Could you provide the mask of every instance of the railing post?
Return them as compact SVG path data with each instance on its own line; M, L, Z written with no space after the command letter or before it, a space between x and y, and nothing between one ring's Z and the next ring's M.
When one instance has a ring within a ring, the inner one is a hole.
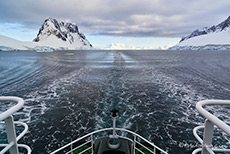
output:
M212 143L213 134L214 128L214 124L210 121L207 119L205 121L205 125L203 138L202 153L203 154L209 154L209 153L206 149L205 147L209 146L211 149Z
M116 129L116 117L113 117L113 138L115 138L116 132L115 127Z
M134 141L133 150L133 154L135 154L136 142L136 135L134 135Z
M71 148L71 154L73 154L73 145L72 143L70 148ZM70 141L72 142L72 140Z
M91 154L93 154L93 147L94 149L93 145L93 141L94 143L93 139L93 135L91 135L91 150L92 150Z
M111 109L111 114L113 118L113 138L115 138L116 132L115 128L116 130L116 119L118 116L118 110L115 109L115 107L112 111Z
M14 120L12 116L10 116L6 119L5 120L6 128L8 143L14 142L13 143L15 144L11 147L10 151L10 154L17 154L19 153L16 139L16 134L15 129Z

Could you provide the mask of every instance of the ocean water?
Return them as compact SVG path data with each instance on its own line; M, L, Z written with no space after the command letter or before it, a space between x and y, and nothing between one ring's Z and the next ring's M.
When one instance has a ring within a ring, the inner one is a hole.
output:
M171 154L186 153L191 153L197 146L197 142L192 133L192 129L196 126L203 123L204 119L195 108L195 103L201 100L208 99L230 99L230 51L144 51L114 51L61 51L46 53L40 53L32 51L22 51L0 52L0 96L12 95L21 97L25 99L25 107L14 115L15 119L27 123L29 127L29 131L20 142L28 144L32 149L34 154L43 154L51 152L63 145L85 134L98 129L112 126L112 120L110 116L110 110L114 108L119 109L119 117L117 120L117 127L127 128L136 132L151 141ZM230 122L230 112L229 107L209 107L209 109L226 122ZM218 138L214 140L214 144L218 146L225 143L229 145L230 141L226 134L218 133L223 139ZM12 104L2 103L0 107L1 112ZM4 135L4 131L1 131L1 142L5 142ZM1 125L0 129L3 130Z

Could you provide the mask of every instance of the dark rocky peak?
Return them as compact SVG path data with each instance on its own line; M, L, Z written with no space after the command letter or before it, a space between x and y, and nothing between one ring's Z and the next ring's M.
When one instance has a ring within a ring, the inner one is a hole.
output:
M58 39L70 44L74 44L76 42L81 42L82 45L92 47L92 46L86 38L84 34L80 33L77 25L69 22L58 22L57 20L50 17L46 19L39 30L39 31L36 38L32 41L38 42L42 41L46 41L50 38L56 40L54 39Z
M49 27L51 27L53 25L56 29L60 29L60 26L57 20L50 17L46 19L43 24L41 28L43 29Z
M72 33L79 33L78 28L78 26L74 24L70 23L66 23L66 25L65 26L68 31Z
M51 26L50 23L52 23L56 29L61 30L59 31L63 31L64 29L68 32L73 33L79 33L78 26L75 24L67 22L66 23L62 21L63 22L58 22L57 20L50 17L47 19L46 19L43 25L47 26ZM62 30L61 28L62 26Z
M207 27L206 27L201 30L198 29L192 32L190 35L183 37L182 38L180 41L181 42L188 39L196 36L203 35L207 34Z
M219 29L222 31L230 27L230 15L226 20L216 26L218 30Z
M85 39L84 35L80 33L79 34L78 27L76 24L62 22L58 22L57 20L50 17L46 19L39 30L39 31L36 38L32 41L39 42L41 39L41 37L46 36L54 35L58 38L63 40L64 41L69 41L69 43L73 43L74 41L74 39L72 35L74 33L78 34L81 38Z

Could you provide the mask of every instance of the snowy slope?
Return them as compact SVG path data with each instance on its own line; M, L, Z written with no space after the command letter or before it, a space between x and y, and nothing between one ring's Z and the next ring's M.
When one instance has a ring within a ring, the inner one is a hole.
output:
M21 41L8 37L1 35L0 36L0 50L6 51L9 50L27 50L36 46L35 45L33 42L25 42Z
M45 20L45 21L39 30L39 32L37 36L33 41L34 42L26 42L17 40L4 36L0 35L0 50L36 50L41 51L60 50L67 50L88 49L93 49L92 45L89 42L84 35L84 34L80 33L76 24L62 22L58 22L56 19L49 18Z
M230 18L229 16L226 20L221 23L217 25L215 25L209 28L204 28L201 30L196 30L189 35L182 38L180 42L175 46L168 49L175 50L230 50Z
M43 45L40 44L35 42L21 41L11 38L6 36L0 35L0 51L18 50L28 50L45 51L52 51L56 49L52 47L51 46Z

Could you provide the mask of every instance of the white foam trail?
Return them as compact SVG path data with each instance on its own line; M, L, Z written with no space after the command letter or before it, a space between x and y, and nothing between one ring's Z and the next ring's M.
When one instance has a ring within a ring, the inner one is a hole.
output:
M45 113L47 109L48 109L52 106L56 104L54 103L53 105L51 104L46 104L50 102L50 100L58 100L62 94L66 92L65 87L68 85L75 84L80 81L75 80L80 78L84 75L83 74L89 71L89 67L87 66L85 66L80 69L73 72L59 79L55 79L51 84L43 86L41 90L29 93L26 99L25 100L25 104L22 113L25 114L25 118L19 120L29 123L31 122L31 116L37 115L41 115ZM36 110L37 113L33 112Z

